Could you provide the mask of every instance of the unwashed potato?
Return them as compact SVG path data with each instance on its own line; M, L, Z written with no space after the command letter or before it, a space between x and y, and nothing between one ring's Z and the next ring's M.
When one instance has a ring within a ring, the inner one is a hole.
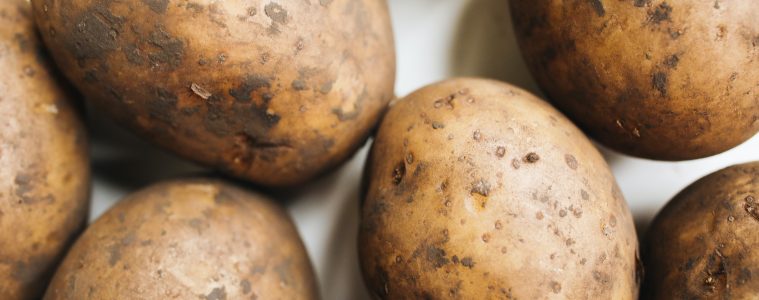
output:
M610 170L599 153L583 134L555 109L527 92L505 83L478 79L453 79L428 86L397 102L384 117L368 162L368 182L362 216L359 246L364 279L374 296L381 299L633 299L637 298L639 281L638 244L631 214Z
M747 140L759 131L759 24L759 1L733 1L715 0L677 1L647 0L623 1L521 1L511 0L511 11L522 51L538 83L553 102L592 137L606 145L626 154L661 160L682 160L699 158L721 153Z
M44 299L202 299L211 300L234 299L318 299L316 283L310 262L295 227L285 212L264 198L218 181L202 179L186 179L160 183L137 192L122 200L91 225L73 247L56 273Z
M395 71L394 45L386 3L382 0L235 0L223 1L201 0L188 1L150 0L105 1L85 0L34 0L35 15L46 42L60 67L99 110L156 144L184 157L257 183L276 186L301 184L345 160L364 142L392 97Z
M692 184L676 196L657 216L650 228L645 247L646 276L643 293L647 299L759 299L759 237L756 232L759 227L759 161L730 167L709 175Z
M44 290L48 280L66 250L84 227L88 210L90 176L86 134L68 89L59 83L42 48L34 27L29 2L22 0L1 0L0 5L0 300L38 299Z

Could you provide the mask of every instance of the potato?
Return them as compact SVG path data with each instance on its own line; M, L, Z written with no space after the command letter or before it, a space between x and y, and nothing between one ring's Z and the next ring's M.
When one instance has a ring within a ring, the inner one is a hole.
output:
M453 79L426 87L397 102L382 120L368 163L368 188L363 205L359 247L364 278L376 298L385 299L635 299L638 293L638 243L631 214L610 170L597 150L579 130L555 109L527 92L505 83L479 79Z
M34 27L29 2L22 0L1 0L0 5L0 300L38 299L65 251L84 227L89 207L89 188L90 176L86 134L78 112L74 106L72 94L58 79L45 54Z
M393 96L395 65L394 43L385 1L371 0L281 0L178 1L160 0L93 1L33 0L35 15L44 38L59 66L100 111L154 143L181 156L250 181L271 186L296 185L309 180L346 160L366 139Z
M268 299L317 299L317 288L310 262L295 227L284 211L260 196L218 181L206 179L186 179L159 183L128 196L117 204L90 226L75 244L56 273L44 299L254 299L261 297Z
M759 86L755 80L759 75L759 25L756 21L759 1L667 1L657 0L611 1L592 0L588 1L510 1L512 14L522 52L539 84L556 106L564 112L591 136L605 145L630 155L661 160L682 160L699 158L721 153L747 140L759 131Z
M759 241L756 230L759 225L759 161L730 167L711 174L693 183L670 201L656 217L649 230L644 253L646 276L643 292L647 299L757 299L759 292Z

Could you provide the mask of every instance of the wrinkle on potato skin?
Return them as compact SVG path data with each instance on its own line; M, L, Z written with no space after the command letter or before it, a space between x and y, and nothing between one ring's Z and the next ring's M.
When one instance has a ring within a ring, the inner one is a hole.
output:
M156 144L183 157L223 171L234 176L264 185L285 186L303 183L343 162L365 141L393 95L395 68L394 44L385 1L364 0L356 1L340 0L318 3L298 1L243 0L227 1L152 1L34 0L35 16L57 62L75 84L99 110ZM241 146L238 140L243 134L253 141Z
M483 299L511 297L521 299L636 299L638 288L635 266L638 245L631 214L608 167L598 152L582 133L555 109L524 91L507 84L487 80L463 78L440 82L421 89L394 104L381 123L367 163L359 244L363 276L371 292L379 299ZM430 125L434 122L444 123L446 127L435 129ZM541 274L537 276L517 276L513 274Z
M31 17L31 7L27 1L19 0L0 1L0 96L0 179L0 278L0 299L38 299L44 291L49 279L68 248L85 226L89 205L89 190L90 178L87 137L71 92L60 80L41 44Z

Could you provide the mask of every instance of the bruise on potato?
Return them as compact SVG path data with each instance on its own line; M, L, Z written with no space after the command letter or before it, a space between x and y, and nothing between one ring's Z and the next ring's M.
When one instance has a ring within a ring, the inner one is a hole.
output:
M34 26L29 2L21 0L0 0L0 299L39 299L52 273L65 251L84 227L88 210L90 177L86 136L71 94L51 68Z
M184 1L152 0L105 1L83 0L33 0L35 16L54 57L66 74L99 110L156 144L181 156L257 183L277 186L303 183L345 160L364 142L393 95L395 60L393 41L386 2L373 0L293 1L254 0L215 1L205 0Z
M204 179L186 179L159 183L126 197L89 227L72 248L56 273L44 299L259 299L318 299L318 293L312 268L303 244L291 220L283 210L264 198L219 181Z
M636 299L638 290L637 239L630 212L606 163L586 137L555 109L524 91L507 84L479 79L453 79L426 87L397 102L390 110L381 124L367 164L359 244L363 275L371 292L378 299Z
M759 161L730 167L711 174L692 184L673 198L657 216L651 226L644 250L646 273L643 295L648 299L754 299L759 292L759 241L755 231L759 224Z
M512 15L521 49L536 80L555 105L564 112L593 138L612 148L630 155L661 160L682 160L700 158L720 153L736 146L759 132L759 86L755 83L759 75L759 26L754 13L759 10L758 1L722 1L706 0L692 1L627 0L623 1L510 1Z

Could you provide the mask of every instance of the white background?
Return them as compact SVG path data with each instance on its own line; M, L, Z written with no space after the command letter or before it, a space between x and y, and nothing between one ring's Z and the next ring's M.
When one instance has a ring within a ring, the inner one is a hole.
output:
M455 76L480 76L500 79L539 93L528 73L517 49L510 22L507 2L500 0L389 0L396 36L398 67L396 94L402 96L429 83ZM311 256L320 282L323 299L368 299L358 267L356 240L358 225L358 190L361 172L367 151L365 146L356 156L339 170L297 191L268 193L274 198L286 205L293 216ZM204 172L201 168L172 157L142 142L93 113L89 121L93 136L93 165L95 177L91 218L95 218L127 193L162 179ZM686 185L709 173L736 163L759 160L759 136L730 151L711 158L684 162L659 162L630 158L602 149L633 211L639 232L643 232L660 207Z

